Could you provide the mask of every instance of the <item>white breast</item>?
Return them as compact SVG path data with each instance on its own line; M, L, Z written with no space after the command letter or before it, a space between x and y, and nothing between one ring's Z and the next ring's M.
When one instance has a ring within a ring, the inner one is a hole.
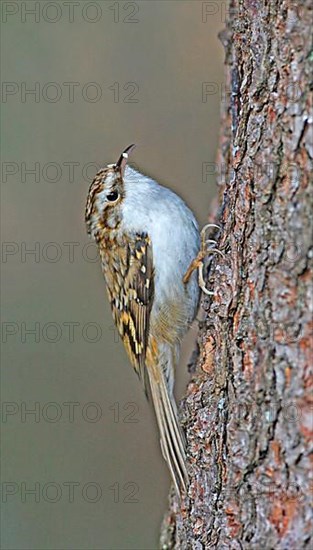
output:
M185 288L182 279L191 262L197 255L200 245L200 239L198 225L194 215L181 198L170 190L156 183L155 181L127 166L124 179L125 183L125 199L122 210L122 231L138 233L145 232L149 235L152 243L155 274L155 296L161 303L174 297L179 300L186 300ZM195 272L187 286L188 298L188 322L194 318L198 302L199 291Z

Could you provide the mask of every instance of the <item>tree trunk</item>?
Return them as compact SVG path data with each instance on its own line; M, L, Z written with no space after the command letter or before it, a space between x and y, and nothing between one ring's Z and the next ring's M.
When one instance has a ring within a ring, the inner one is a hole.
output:
M203 297L204 318L199 331L199 353L181 410L182 423L187 434L191 481L188 497L180 503L173 493L170 498L170 507L162 526L161 547L171 549L271 549L298 550L310 547L313 523L309 506L311 477L309 447L312 436L312 400L309 364L312 357L312 258L310 222L310 206L313 190L309 180L313 154L311 97L309 87L309 66L313 56L310 48L311 16L311 0L233 0L229 7L229 20L221 38L226 50L226 77L228 93L224 94L219 161L220 203L214 219L221 227L219 245L226 257L215 256L210 265L208 282L215 294L213 298Z

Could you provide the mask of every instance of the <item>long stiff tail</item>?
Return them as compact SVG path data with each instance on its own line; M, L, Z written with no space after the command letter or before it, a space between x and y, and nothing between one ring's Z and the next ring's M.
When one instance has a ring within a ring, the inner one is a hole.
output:
M157 380L152 370L148 369L151 393L156 415L156 417L160 433L160 441L162 453L164 458L167 463L175 486L176 492L180 495L182 491L186 492L189 483L186 465L186 458L185 439L178 421L176 404L173 396L167 385L163 372L158 372Z

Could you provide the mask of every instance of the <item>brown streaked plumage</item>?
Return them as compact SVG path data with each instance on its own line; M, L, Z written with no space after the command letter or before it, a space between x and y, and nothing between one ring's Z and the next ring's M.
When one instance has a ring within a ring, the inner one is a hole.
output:
M143 382L147 393L147 375L145 367L147 345L148 344L150 315L154 294L154 279L152 249L149 237L145 234L137 235L132 240L125 236L122 240L113 235L111 230L109 237L101 240L99 244L103 272L107 286L108 295L114 319L120 335L123 341L130 360L136 372Z

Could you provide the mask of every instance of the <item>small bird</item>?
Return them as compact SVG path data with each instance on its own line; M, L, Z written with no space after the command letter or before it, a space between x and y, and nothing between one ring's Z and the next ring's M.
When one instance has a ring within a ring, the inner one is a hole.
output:
M175 368L178 362L182 340L196 315L199 303L200 290L195 271L198 267L200 285L207 294L212 294L203 287L203 260L205 253L196 219L192 212L181 198L172 191L128 165L128 156L136 145L130 145L123 152L115 164L109 164L97 173L90 187L87 199L85 218L88 232L98 244L102 269L114 319L132 365L142 381L147 395L151 395L159 428L162 453L168 465L177 493L187 492L188 482L185 438L178 420L177 409L173 393Z

